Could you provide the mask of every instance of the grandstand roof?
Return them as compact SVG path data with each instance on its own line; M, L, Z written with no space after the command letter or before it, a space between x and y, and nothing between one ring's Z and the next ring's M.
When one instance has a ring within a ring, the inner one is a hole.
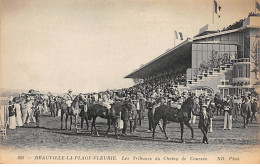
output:
M191 68L191 50L192 42L189 40L187 40L166 52L146 64L140 68L134 71L125 77L126 78L146 78L167 72L172 71L179 69L184 69Z

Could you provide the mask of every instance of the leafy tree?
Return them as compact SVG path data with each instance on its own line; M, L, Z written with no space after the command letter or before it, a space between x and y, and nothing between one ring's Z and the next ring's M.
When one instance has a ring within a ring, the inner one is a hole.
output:
M258 79L258 76L257 78L259 71L260 73L259 61L258 63L257 48L257 42L259 41L255 40L253 44L253 46L251 50L251 54L252 52L251 57L252 57L254 66L252 71L250 71L255 73L255 79L259 80Z

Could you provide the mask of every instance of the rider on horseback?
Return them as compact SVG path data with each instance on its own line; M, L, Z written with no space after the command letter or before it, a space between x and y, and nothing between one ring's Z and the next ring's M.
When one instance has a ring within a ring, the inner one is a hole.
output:
M68 109L70 107L73 100L72 94L72 90L70 89L69 89L67 94L65 94L64 98L66 102L66 104L68 105Z
M104 106L109 110L111 107L112 102L113 104L112 99L111 101L106 93L105 93L103 94L102 95L102 105Z
M107 108L108 111L108 113L111 108L111 104L115 102L114 101L110 99L107 93L103 93L102 96L102 105ZM106 113L103 114L106 115Z

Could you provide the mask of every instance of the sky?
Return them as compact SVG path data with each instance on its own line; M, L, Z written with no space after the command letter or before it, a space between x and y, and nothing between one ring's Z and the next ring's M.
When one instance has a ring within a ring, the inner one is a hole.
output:
M0 83L0 88L17 89L33 89L46 91L65 92L70 88L75 92L95 92L110 89L118 89L133 86L133 80L124 78L126 75L160 55L170 48L174 47L174 30L183 33L185 39L188 37L192 37L198 33L199 29L207 24L212 24L213 6L213 0L96 0L1 0L1 30ZM218 4L222 7L219 19L215 14L215 27L222 28L243 18L247 18L248 13L255 10L255 0L216 0ZM178 39L176 45L182 41Z

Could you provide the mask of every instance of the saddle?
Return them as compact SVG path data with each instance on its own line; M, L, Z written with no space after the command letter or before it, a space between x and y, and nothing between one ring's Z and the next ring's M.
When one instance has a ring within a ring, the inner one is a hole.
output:
M72 102L71 100L67 100L66 103L68 106L69 108L71 106Z
M171 107L175 109L181 109L181 105L175 102L174 102L170 104L170 108Z

